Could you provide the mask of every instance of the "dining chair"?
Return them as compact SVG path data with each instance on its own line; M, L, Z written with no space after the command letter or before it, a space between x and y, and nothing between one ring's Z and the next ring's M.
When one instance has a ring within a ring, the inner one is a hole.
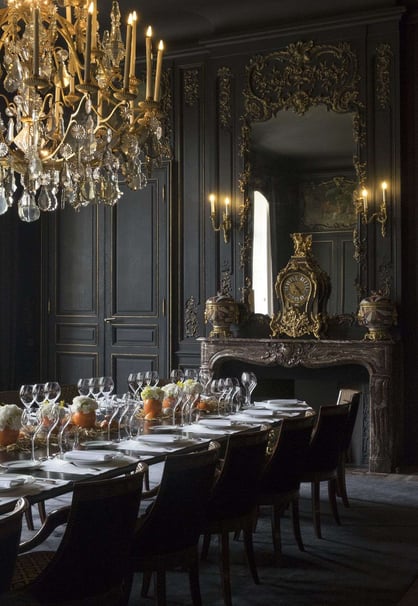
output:
M147 597L151 580L154 574L155 603L159 606L166 605L166 571L180 567L188 572L193 606L200 606L201 600L199 573L198 541L204 525L208 500L214 481L219 455L219 444L213 441L206 450L182 454L172 454L166 457L160 483L152 492L156 496L145 513L138 519L131 554L131 573L143 572L142 596Z
M222 592L225 605L230 606L232 602L230 575L229 532L243 533L245 550L249 569L255 583L260 583L254 555L253 542L253 529L256 517L258 484L267 458L266 453L270 429L263 427L258 430L238 433L229 436L221 467L209 501L208 513L202 548L202 560L207 558L212 533L218 535L219 559Z
M350 404L350 411L348 417L344 434L343 443L339 458L337 473L337 496L341 498L345 507L349 507L349 503L346 484L346 462L349 455L349 451L360 402L361 393L355 390L344 388L340 390L337 402L337 405L344 404Z
M22 526L22 518L28 507L28 503L25 498L21 498L16 502L6 503L0 507L0 559L1 563L0 570L0 595L9 589L17 557Z
M344 444L346 426L350 410L350 404L339 404L341 405L321 406L318 413L309 446L305 465L301 477L301 482L311 482L312 513L315 533L318 538L322 538L320 516L320 484L324 481L328 482L328 491L329 501L334 518L337 524L342 524L339 517L336 497L338 470L338 465Z
M287 509L291 506L293 530L296 541L300 550L305 551L301 535L299 513L299 494L301 474L305 466L311 436L315 419L314 415L302 418L291 418L283 419L277 431L277 436L260 479L257 501L259 506L268 506L271 510L271 525L273 545L276 562L280 562L281 554L281 518Z
M63 606L81 604L85 606L120 606L127 603L129 586L128 564L132 540L139 509L145 465L139 464L136 472L116 478L76 482L74 486L71 505L50 512L43 526L32 538L21 544L15 570L10 593L6 595L10 602L49 605L59 604ZM38 547L60 524L67 524L57 551L27 551Z

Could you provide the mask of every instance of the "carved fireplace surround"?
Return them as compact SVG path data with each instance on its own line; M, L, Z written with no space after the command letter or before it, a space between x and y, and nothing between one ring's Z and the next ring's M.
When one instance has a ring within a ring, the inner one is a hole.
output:
M280 366L288 368L304 367L314 369L341 365L354 364L365 367L369 375L369 452L368 461L370 472L392 473L398 464L398 457L401 421L401 395L398 381L400 362L400 354L399 345L391 341L292 340L286 339L244 339L240 338L220 339L211 339L201 338L201 365L215 372L225 362L232 360L263 366Z

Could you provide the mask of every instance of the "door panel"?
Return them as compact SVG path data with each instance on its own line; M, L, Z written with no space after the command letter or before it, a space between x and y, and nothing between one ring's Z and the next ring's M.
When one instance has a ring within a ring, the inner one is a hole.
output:
M127 190L114 208L94 206L83 209L78 213L69 208L51 215L46 247L49 259L49 274L44 276L49 302L46 342L47 355L43 365L45 377L54 378L69 384L84 376L113 375L118 393L127 390L127 374L132 371L157 369L163 377L167 371L169 355L168 318L164 312L168 296L169 280L168 264L169 244L168 204L169 165L156 170L146 190L134 192Z

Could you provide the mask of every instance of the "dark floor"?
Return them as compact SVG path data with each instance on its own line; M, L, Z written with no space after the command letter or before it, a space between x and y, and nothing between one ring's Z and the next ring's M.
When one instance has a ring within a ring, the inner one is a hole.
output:
M255 547L261 583L255 586L245 564L242 542L231 540L232 578L233 602L238 606L306 606L338 605L343 606L414 606L418 600L404 597L418 576L418 474L370 474L360 470L352 470L347 477L348 490L351 506L347 509L339 506L343 526L337 526L330 515L326 490L322 491L322 516L323 540L317 539L313 532L310 515L309 485L303 485L301 499L302 533L306 550L302 553L296 547L288 518L283 520L283 558L281 568L274 565L272 555L269 514L267 510L262 510L255 537ZM214 537L207 562L201 563L201 585L204 605L222 606L217 563L217 541ZM181 571L168 574L167 584L168 606L187 606L191 603L187 575ZM140 580L139 574L135 580L129 606L153 604L153 598L139 598ZM58 539L51 539L50 545L55 544Z

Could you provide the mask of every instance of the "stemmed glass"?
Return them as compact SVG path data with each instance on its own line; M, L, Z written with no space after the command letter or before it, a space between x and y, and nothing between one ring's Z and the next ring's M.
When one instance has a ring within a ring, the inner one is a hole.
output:
M40 408L43 403L44 403L46 398L45 393L45 384L41 383L38 383L33 385L33 389L34 403L36 403Z
M60 418L60 414L59 405L54 402L52 402L47 405L43 406L38 410L37 414L39 418L39 427L38 425L39 432L43 427L46 431L46 455L49 460L50 456L50 442L51 436L54 430L57 426L59 422ZM38 429L34 435L36 436L38 432Z
M130 439L134 439L142 433L143 429L144 420L143 413L143 400L136 400L134 408L129 418L128 425L129 435Z
M128 378L128 387L131 391L132 392L135 399L138 399L138 396L139 392L143 385L144 381L144 373L142 372L139 372L135 373L129 373Z
M137 404L137 400L131 398L130 394L126 392L122 397L121 413L118 417L118 441L122 440L122 429L124 429L126 435L125 437L129 438L130 436L129 422Z
M79 395L82 396L87 396L90 394L90 390L89 385L90 379L86 378L80 378L77 383L77 387Z
M33 385L31 384L22 384L19 390L19 397L25 409L29 409L31 407L35 400L35 396L33 392Z
M172 381L172 382L176 383L180 382L184 380L184 372L180 369L172 369L170 373L170 378Z
M101 390L98 377L93 377L89 379L88 387L89 385L89 397L93 398L97 401L100 397L101 393Z
M105 399L109 398L114 389L114 382L112 377L110 376L103 376L98 379L98 388L100 389L100 393L102 394Z
M221 413L221 406L224 390L224 379L221 378L217 379L212 379L209 385L209 389L211 394L216 398L218 405L218 415L222 414Z
M188 368L184 370L184 379L186 380L190 379L196 381L197 381L199 377L199 373L198 369Z
M59 383L55 381L52 381L45 383L44 387L45 395L46 400L51 403L55 403L57 401L61 394L61 387Z
M72 417L71 406L60 407L60 414L61 426L58 435L58 444L60 456L62 458L66 444L66 438L68 435L68 430L71 423Z
M213 372L207 368L203 368L201 367L198 372L198 379L202 385L203 387L203 393L204 395L208 395L208 390L211 379L212 380L213 376Z
M252 372L243 372L241 376L241 382L245 390L245 400L244 407L251 407L251 396L257 384L257 379L256 375Z
M38 412L40 411L29 408L27 408L23 411L21 419L22 425L27 433L29 434L31 442L31 455L32 461L36 461L35 454L35 441L36 437L42 428L42 424Z
M158 371L154 371L150 370L152 371L146 371L144 376L146 385L151 386L158 386L159 380L159 376Z
M234 377L228 377L224 379L224 390L221 398L225 401L225 408L231 413L239 412L238 411L241 405L240 400L237 395L241 393L241 384L238 378Z

